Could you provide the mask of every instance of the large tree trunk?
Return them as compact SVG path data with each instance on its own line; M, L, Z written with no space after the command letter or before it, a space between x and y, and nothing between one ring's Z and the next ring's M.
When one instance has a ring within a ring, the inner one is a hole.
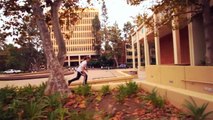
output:
M118 67L118 65L119 67L117 58L114 54L114 58L116 65L116 67Z
M54 35L56 39L56 43L57 41L59 51L57 56L59 61L62 66L63 66L65 58L66 58L66 51L65 42L61 31L59 19L58 12L59 8L61 4L61 1L59 0L60 1L56 1L52 4L51 9L51 16L53 29Z
M213 20L211 15L210 4L210 0L202 0L203 4L203 14L204 30L205 36L206 46L206 50L205 59L206 65L213 65Z
M51 41L50 35L47 24L45 22L45 16L44 16L42 8L40 7L41 5L41 3L37 1L32 4L33 10L33 15L35 16L36 22L40 32L40 34L42 41L43 46L47 61L48 61L49 65L48 67L50 72L49 80L48 80L46 89L45 90L45 95L48 95L53 94L57 92L59 92L62 94L66 94L70 93L70 91L66 83L64 78L63 67L62 67L54 53L53 48Z

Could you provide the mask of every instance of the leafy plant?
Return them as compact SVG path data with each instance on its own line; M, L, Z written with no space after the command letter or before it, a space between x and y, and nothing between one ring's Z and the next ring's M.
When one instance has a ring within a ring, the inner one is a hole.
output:
M195 120L206 120L207 116L213 113L213 111L212 111L205 113L205 111L208 105L208 103L205 103L200 106L197 105L197 104L191 96L190 98L191 102L187 100L185 100L184 108L185 107L186 107L188 112L188 114L190 114L193 118Z
M128 82L130 83L126 83L127 91L127 95L130 95L136 93L138 89L138 85L134 82Z
M146 96L145 98L146 100L150 100L156 107L162 108L164 106L165 102L165 101L162 97L157 94L157 92L156 88L154 88L151 93Z
M87 111L83 110L79 112L73 111L70 113L70 118L73 120L93 120L94 112L92 111Z
M69 112L67 108L63 108L61 104L59 107L52 112L50 112L50 114L48 116L48 120L63 120L66 118L64 117L69 115Z
M110 91L109 85L104 85L103 87L102 85L101 91L102 95L105 95L111 92Z
M11 114L16 118L21 119L23 115L23 108L26 102L21 101L17 99L14 99L12 103L10 105L9 103L8 110L10 113Z
M45 96L43 97L41 102L43 103L45 107L49 107L51 110L55 110L56 108L60 107L60 106L62 103L62 99L60 95L60 93L56 93L54 94L49 96Z
M17 118L17 117L12 110L5 107L5 105L2 105L4 104L0 102L0 114L1 112L0 116L0 120L9 120Z
M43 110L45 106L41 104L40 104L37 102L32 101L28 102L26 105L25 103L24 110L24 115L26 116L23 116L27 119L31 120L40 119L46 117L42 114L46 111Z
M56 120L58 115L59 114L55 111L51 112L49 112L48 116L48 120Z
M0 102L2 102L4 104L10 104L15 97L16 97L16 93L17 87L12 87L14 86L9 87L11 86L7 86L5 87L0 89Z
M20 98L18 99L30 100L35 98L36 88L36 86L33 86L29 84L29 85L22 87L19 88L17 94L19 95L16 95Z
M46 87L47 83L42 82L42 84L41 84L35 88L35 96L38 98L42 98L40 97L44 96L44 91Z
M90 87L87 83L86 85L82 86L81 85L74 89L75 93L81 95L86 96L90 94L91 92L91 85Z
M122 101L124 98L137 92L138 88L137 84L134 82L128 82L130 83L126 83L126 86L122 85L119 85L118 88L118 95L117 93L116 97L118 101Z
M118 94L116 95L116 99L119 101L123 101L126 96L127 96L127 91L126 93L127 89L123 84L121 85L119 85L118 88Z

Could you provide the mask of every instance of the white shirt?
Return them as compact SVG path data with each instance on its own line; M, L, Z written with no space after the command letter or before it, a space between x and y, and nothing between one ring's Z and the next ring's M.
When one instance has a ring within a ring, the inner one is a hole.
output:
M78 72L81 72L85 70L87 65L87 61L85 59L84 61L80 63L79 67L77 69Z

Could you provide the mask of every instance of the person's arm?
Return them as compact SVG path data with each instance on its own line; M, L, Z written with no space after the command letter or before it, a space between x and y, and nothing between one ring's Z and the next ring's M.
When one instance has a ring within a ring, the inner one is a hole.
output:
M83 72L87 72L87 62L86 61L84 62L82 68L83 66Z

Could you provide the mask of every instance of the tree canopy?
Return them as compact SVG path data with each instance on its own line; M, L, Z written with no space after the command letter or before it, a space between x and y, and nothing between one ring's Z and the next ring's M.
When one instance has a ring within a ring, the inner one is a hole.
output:
M1 38L6 38L8 35L13 36L13 40L19 41L20 43L24 43L21 38L28 38L34 35L39 34L39 38L42 44L47 62L47 66L49 70L50 74L47 86L45 90L45 94L54 94L55 92L59 92L62 94L67 93L71 93L68 87L64 78L63 66L66 55L66 49L65 44L64 37L61 30L61 26L64 24L62 19L68 17L71 24L69 25L75 24L79 17L76 12L78 10L84 10L83 8L79 8L79 0L44 0L46 1L40 0L0 0L0 8L2 12L5 17L0 17L1 21L4 21L1 32ZM52 31L54 33L54 37L57 43L59 50L57 56L53 50L52 39L50 35ZM50 32L50 27L51 26L52 30ZM32 27L30 29L29 25Z

